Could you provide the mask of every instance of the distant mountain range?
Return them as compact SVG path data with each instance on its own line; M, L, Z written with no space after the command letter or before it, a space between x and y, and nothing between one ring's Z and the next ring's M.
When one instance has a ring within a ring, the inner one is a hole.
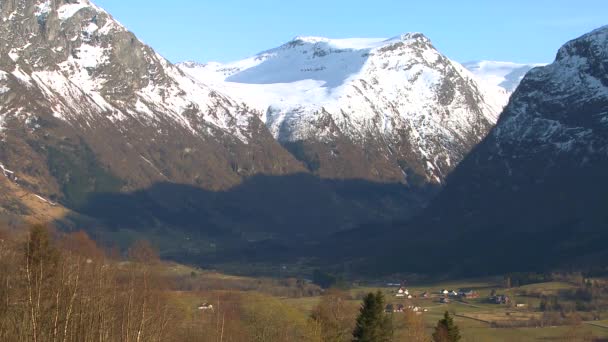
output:
M88 0L29 0L3 3L0 9L0 58L0 124L2 131L0 163L13 172L0 203L0 211L9 221L51 219L66 228L87 226L106 239L132 239L139 235L154 238L173 256L186 250L199 251L198 245L219 246L269 239L305 238L352 228L364 222L381 222L405 219L422 210L450 172L491 129L508 97L500 88L483 85L463 67L440 54L423 34L413 33L389 39L358 39L334 40L304 36L242 62L224 66L187 64L174 66L113 19L111 15ZM14 188L27 193L27 197L12 195ZM41 219L38 206L50 213ZM189 243L172 241L177 235Z
M308 166L313 173L326 177L353 177L411 184L431 183L440 184L453 168L487 133L494 124L509 96L499 88L486 84L480 85L475 77L459 64L448 59L436 50L428 38L418 32L387 39L331 39L320 37L299 37L277 48L271 49L244 60L226 64L213 63L203 64L188 62L180 65L181 69L201 82L218 89L259 112L262 120L276 139Z
M500 87L507 91L510 95L515 90L528 71L535 67L547 65L542 63L532 64L524 64L508 62L490 61L474 61L464 63L462 65L483 81L489 84Z
M584 231L592 242L603 241L605 190L601 175L606 168L606 27L563 46L555 63L527 71L533 66L494 62L456 63L440 53L423 33L410 33L388 39L333 39L303 36L239 62L226 64L170 63L89 0L27 0L2 2L0 9L0 98L0 216L10 225L33 221L51 221L63 229L86 228L102 241L121 244L143 236L159 245L164 256L198 263L238 258L276 250L289 256L340 236L345 247L353 228L360 241L380 241L392 251L407 245L416 251L441 237L440 251L432 261L458 253L468 258L464 264L474 266L479 257L469 240L478 243L482 236L506 241L488 252L488 262L515 242L515 236L528 236L521 255L532 245L539 246L546 235L570 237ZM587 241L577 240L575 247L555 238L547 251L576 255L602 254ZM386 229L398 236L414 234L412 241L386 237ZM376 249L357 259L383 258Z
M600 270L607 271L608 263L608 183L605 176L608 166L608 25L570 41L560 48L554 63L528 71L494 129L463 161L448 178L445 187L424 212L412 221L388 228L377 243L384 246L383 259L370 261L368 267L387 266L386 272L400 271L437 272L464 274L492 274L516 271L542 271L554 269Z

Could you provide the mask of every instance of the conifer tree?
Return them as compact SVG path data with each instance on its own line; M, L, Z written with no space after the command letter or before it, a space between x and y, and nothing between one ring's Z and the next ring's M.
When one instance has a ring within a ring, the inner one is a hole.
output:
M353 342L385 342L392 341L393 334L392 321L392 317L384 312L384 296L379 290L376 294L370 293L365 297L356 322L356 326L353 332Z
M458 326L454 322L453 317L446 311L443 318L438 323L433 334L433 341L438 342L457 342L461 340L461 338Z

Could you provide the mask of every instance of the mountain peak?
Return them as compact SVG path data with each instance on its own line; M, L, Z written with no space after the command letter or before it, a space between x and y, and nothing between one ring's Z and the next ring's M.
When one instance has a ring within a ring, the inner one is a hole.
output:
M405 33L387 40L388 41L386 42L399 40L404 42L414 40L423 41L429 43L431 43L431 41L427 36L420 32L408 32L410 33Z
M294 42L299 41L308 43L312 43L312 44L320 42L326 42L330 41L330 39L326 37L312 36L296 36L289 42Z
M605 54L605 48L608 44L608 25L607 25L594 30L568 42L559 49L556 58L557 61L564 60L573 57L596 58L602 59Z
M285 48L292 48L304 45L325 45L330 48L344 50L369 50L379 48L401 42L417 41L430 44L431 41L424 34L417 32L413 32L409 33L405 33L391 38L331 38L316 36L297 36L285 44L280 47Z
M335 39L313 36L299 36L282 46L243 60L228 64L180 65L183 71L202 82L222 90L261 113L261 117L276 139L285 144L312 144L314 140L324 142L349 141L352 145L349 150L315 151L326 159L311 163L336 176L336 170L331 170L333 161L353 152L354 147L383 158L381 162L392 174L388 177L377 171L369 171L384 180L412 182L414 172L431 183L439 183L470 147L484 137L506 102L506 93L490 85L485 87L475 86L475 80L469 72L437 51L423 34L415 32L388 38L355 38ZM351 171L338 170L342 177ZM378 139L377 145L368 140Z

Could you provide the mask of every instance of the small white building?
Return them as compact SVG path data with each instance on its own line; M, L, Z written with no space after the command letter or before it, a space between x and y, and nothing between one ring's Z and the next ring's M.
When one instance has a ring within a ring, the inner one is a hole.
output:
M203 311L213 310L213 305L208 303L203 303L198 306L197 309Z
M410 294L408 289L401 287L397 290L396 297L408 297L409 299Z

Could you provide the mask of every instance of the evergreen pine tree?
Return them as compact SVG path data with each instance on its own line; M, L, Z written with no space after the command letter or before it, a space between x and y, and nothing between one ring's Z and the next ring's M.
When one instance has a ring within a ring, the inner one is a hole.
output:
M353 332L353 342L387 342L392 341L393 332L392 323L392 317L384 312L384 296L379 290L376 294L370 293L365 297L356 322L356 326Z
M433 334L433 341L438 342L457 342L461 340L459 329L455 324L452 316L446 311L443 318L438 323Z

